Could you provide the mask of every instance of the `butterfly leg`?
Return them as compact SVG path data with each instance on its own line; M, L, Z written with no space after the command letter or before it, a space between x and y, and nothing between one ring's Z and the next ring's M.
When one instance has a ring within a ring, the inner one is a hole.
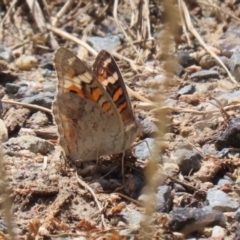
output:
M122 159L121 163L122 167L122 184L124 185L125 184L125 180L124 167L124 163L125 151L123 151L122 155Z

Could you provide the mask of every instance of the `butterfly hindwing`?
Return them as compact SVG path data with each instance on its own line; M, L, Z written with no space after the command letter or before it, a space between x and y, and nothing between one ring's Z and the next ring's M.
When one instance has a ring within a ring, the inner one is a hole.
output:
M127 124L135 121L131 105L123 78L119 69L115 61L111 55L107 51L103 50L102 49L98 55L93 65L93 71L96 76L98 80L103 86L106 90L113 101L118 111L121 116L124 123Z

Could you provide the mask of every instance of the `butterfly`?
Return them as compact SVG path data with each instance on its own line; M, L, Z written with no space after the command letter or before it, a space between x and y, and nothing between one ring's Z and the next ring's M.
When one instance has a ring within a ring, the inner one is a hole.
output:
M136 120L134 116L130 100L120 71L113 57L105 50L100 51L93 65L93 70L89 69L82 60L66 48L61 47L56 52L54 58L54 62L58 80L56 97L53 103L53 114L57 126L59 137L59 143L64 151L66 159L86 161L94 160L101 156L122 153L131 146L137 136L141 131L141 126Z

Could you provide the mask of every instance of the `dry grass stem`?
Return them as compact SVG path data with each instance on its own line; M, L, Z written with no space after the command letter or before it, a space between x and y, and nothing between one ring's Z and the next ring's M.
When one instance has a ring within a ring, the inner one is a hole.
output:
M133 46L132 40L127 34L119 20L117 15L118 1L119 0L114 0L113 11L113 16L115 21L117 25L121 30L129 43L136 53L138 53L138 51L134 45Z
M99 201L98 200L96 195L92 188L85 182L81 179L80 179L78 175L76 173L76 177L79 184L90 192L93 197L94 200L97 205L97 206L99 210L99 212L103 212L102 211L102 207ZM107 227L105 222L104 215L101 213L101 218L104 229L108 228Z
M49 109L36 105L26 103L18 102L10 100L3 100L2 98L1 102L7 104L17 105L32 109L34 109L44 112L52 114L50 113L52 113L51 109Z
M7 12L4 17L0 23L0 42L3 42L4 34L4 25L6 21L10 16L12 13L13 8L14 8L18 1L19 0L14 0L11 4Z
M63 6L60 10L55 17L52 17L52 21L51 22L53 27L54 25L54 28L57 24L59 20L70 8L74 2L74 0L67 0ZM80 2L82 2L81 0Z
M212 51L211 50L206 44L203 40L201 36L198 33L194 27L191 21L190 15L185 3L183 0L179 0L181 3L181 8L183 12L183 16L185 17L185 21L188 28L191 33L196 37L199 42L210 55L221 65L228 75L230 79L234 84L238 85L237 81L234 78L225 65L219 57Z

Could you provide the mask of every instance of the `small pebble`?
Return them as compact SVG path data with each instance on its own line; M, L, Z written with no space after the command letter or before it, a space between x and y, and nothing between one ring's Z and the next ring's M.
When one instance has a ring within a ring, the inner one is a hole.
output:
M3 59L7 61L7 62L11 62L15 59L14 58L11 51L4 46L5 45L0 44L0 59Z
M184 52L180 52L178 55L177 59L178 59L179 64L183 66L184 68L188 67L192 65L197 65L197 61L187 53Z
M218 210L224 212L232 212L237 210L240 206L238 202L234 200L230 197L224 192L220 190L213 188L207 190L207 199L209 203L209 204L214 210Z
M223 228L219 226L214 226L212 230L212 234L211 236L213 240L224 240L225 238L225 232Z
M12 83L8 83L5 85L5 89L7 93L16 94L18 91L20 87L21 86Z
M121 35L109 35L105 37L96 37L98 36L89 37L87 38L87 42L97 51L99 52L100 51L103 49L110 51L121 45L121 39L120 41Z
M183 87L178 91L179 96L180 95L183 95L190 94L194 93L196 91L195 86L191 85L187 85Z
M151 149L157 148L156 147L156 140L155 140L152 138L146 138L143 142L139 144L135 147L134 152L137 158L141 159L142 160L151 159L151 152L150 154ZM160 151L159 153L159 161L160 159ZM154 151L156 150L152 150L152 152Z
M183 175L188 175L190 172L193 173L197 171L201 168L201 162L202 158L200 154L191 150L183 149L177 149L173 155L173 159L175 163L179 166L180 170L181 171Z
M24 55L22 56L18 59L17 59L15 63L17 67L21 70L27 70L27 71L31 70L31 69L36 67L38 64L38 60L33 56L26 56Z
M218 150L222 150L223 148L230 147L230 146L233 147L240 148L240 118L234 118L229 122L227 127L222 133L215 143L215 145Z

